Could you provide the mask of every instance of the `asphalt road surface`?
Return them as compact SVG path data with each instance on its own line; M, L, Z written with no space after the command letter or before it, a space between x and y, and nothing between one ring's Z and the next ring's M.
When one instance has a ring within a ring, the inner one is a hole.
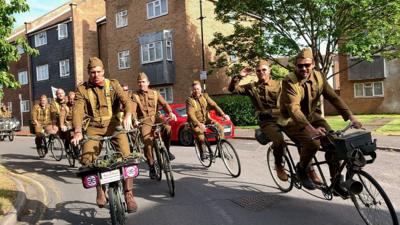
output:
M308 224L335 225L364 224L351 201L335 197L332 201L324 200L320 190L308 192L302 190L294 189L288 193L282 193L276 188L266 167L266 148L251 140L231 140L238 152L242 166L242 175L238 178L230 177L222 161L218 159L209 169L202 167L196 158L193 147L172 146L172 151L176 157L173 163L176 188L176 196L172 198L168 196L168 189L165 179L160 182L149 179L147 167L144 163L140 167L140 175L135 181L135 187L134 191L139 208L137 212L128 215L128 224L143 225L254 225L269 224L302 225ZM99 209L95 203L95 189L84 189L80 180L74 175L78 168L70 168L66 159L57 162L49 155L39 161L34 145L33 137L16 137L14 142L6 141L0 142L1 163L14 172L39 183L39 185L26 185L27 191L27 204L18 224L110 224L109 214L107 208ZM379 151L377 161L372 165L368 165L365 169L375 177L386 191L393 203L399 218L400 200L400 153L396 152Z

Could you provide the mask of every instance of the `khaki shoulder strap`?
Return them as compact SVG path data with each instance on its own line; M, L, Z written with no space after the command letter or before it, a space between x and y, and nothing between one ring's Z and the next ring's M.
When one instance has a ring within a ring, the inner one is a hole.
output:
M155 90L153 90L153 93L155 97L154 96L155 102L154 106L155 104L155 112L159 111L158 110L157 105L158 107L158 92Z
M107 105L108 111L108 115L106 116L102 116L101 119L102 121L111 119L112 115L112 106L111 102L110 85L110 81L109 79L105 79L105 94ZM97 112L97 108L94 91L93 90L92 88L88 88L87 90L88 92L88 96L91 107L93 113L96 112Z

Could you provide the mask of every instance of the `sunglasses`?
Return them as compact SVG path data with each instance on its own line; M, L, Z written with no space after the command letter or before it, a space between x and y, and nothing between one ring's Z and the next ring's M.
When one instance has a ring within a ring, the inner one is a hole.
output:
M297 66L296 64L297 68L302 69L304 66L307 70L307 68L310 68L312 64L297 64Z
M265 68L261 69L262 70L258 69L256 71L257 73L261 73L261 71L265 72L269 70Z

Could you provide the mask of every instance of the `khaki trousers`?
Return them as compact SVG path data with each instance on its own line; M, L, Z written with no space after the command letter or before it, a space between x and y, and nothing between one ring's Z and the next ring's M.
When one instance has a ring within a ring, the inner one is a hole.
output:
M260 127L265 135L272 141L272 147L276 165L281 165L283 157L284 151L286 145L283 134L280 127L277 125L275 121L262 121L264 122L260 122Z
M102 148L102 144L100 141L90 140L84 143L80 162L83 166L87 166L94 162L97 157L100 153ZM110 141L114 144L114 145L118 151L120 151L123 155L125 157L130 155L129 143L126 134L123 133L118 135ZM115 122L111 122L109 126L104 128L94 127L89 126L86 131L89 136L109 136L113 134L116 128L119 124Z

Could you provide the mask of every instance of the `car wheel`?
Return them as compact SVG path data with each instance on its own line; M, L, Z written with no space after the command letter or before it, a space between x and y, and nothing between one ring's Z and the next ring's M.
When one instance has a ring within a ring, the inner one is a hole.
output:
M179 142L184 146L189 146L194 144L194 140L192 132L190 130L182 128L179 132Z

